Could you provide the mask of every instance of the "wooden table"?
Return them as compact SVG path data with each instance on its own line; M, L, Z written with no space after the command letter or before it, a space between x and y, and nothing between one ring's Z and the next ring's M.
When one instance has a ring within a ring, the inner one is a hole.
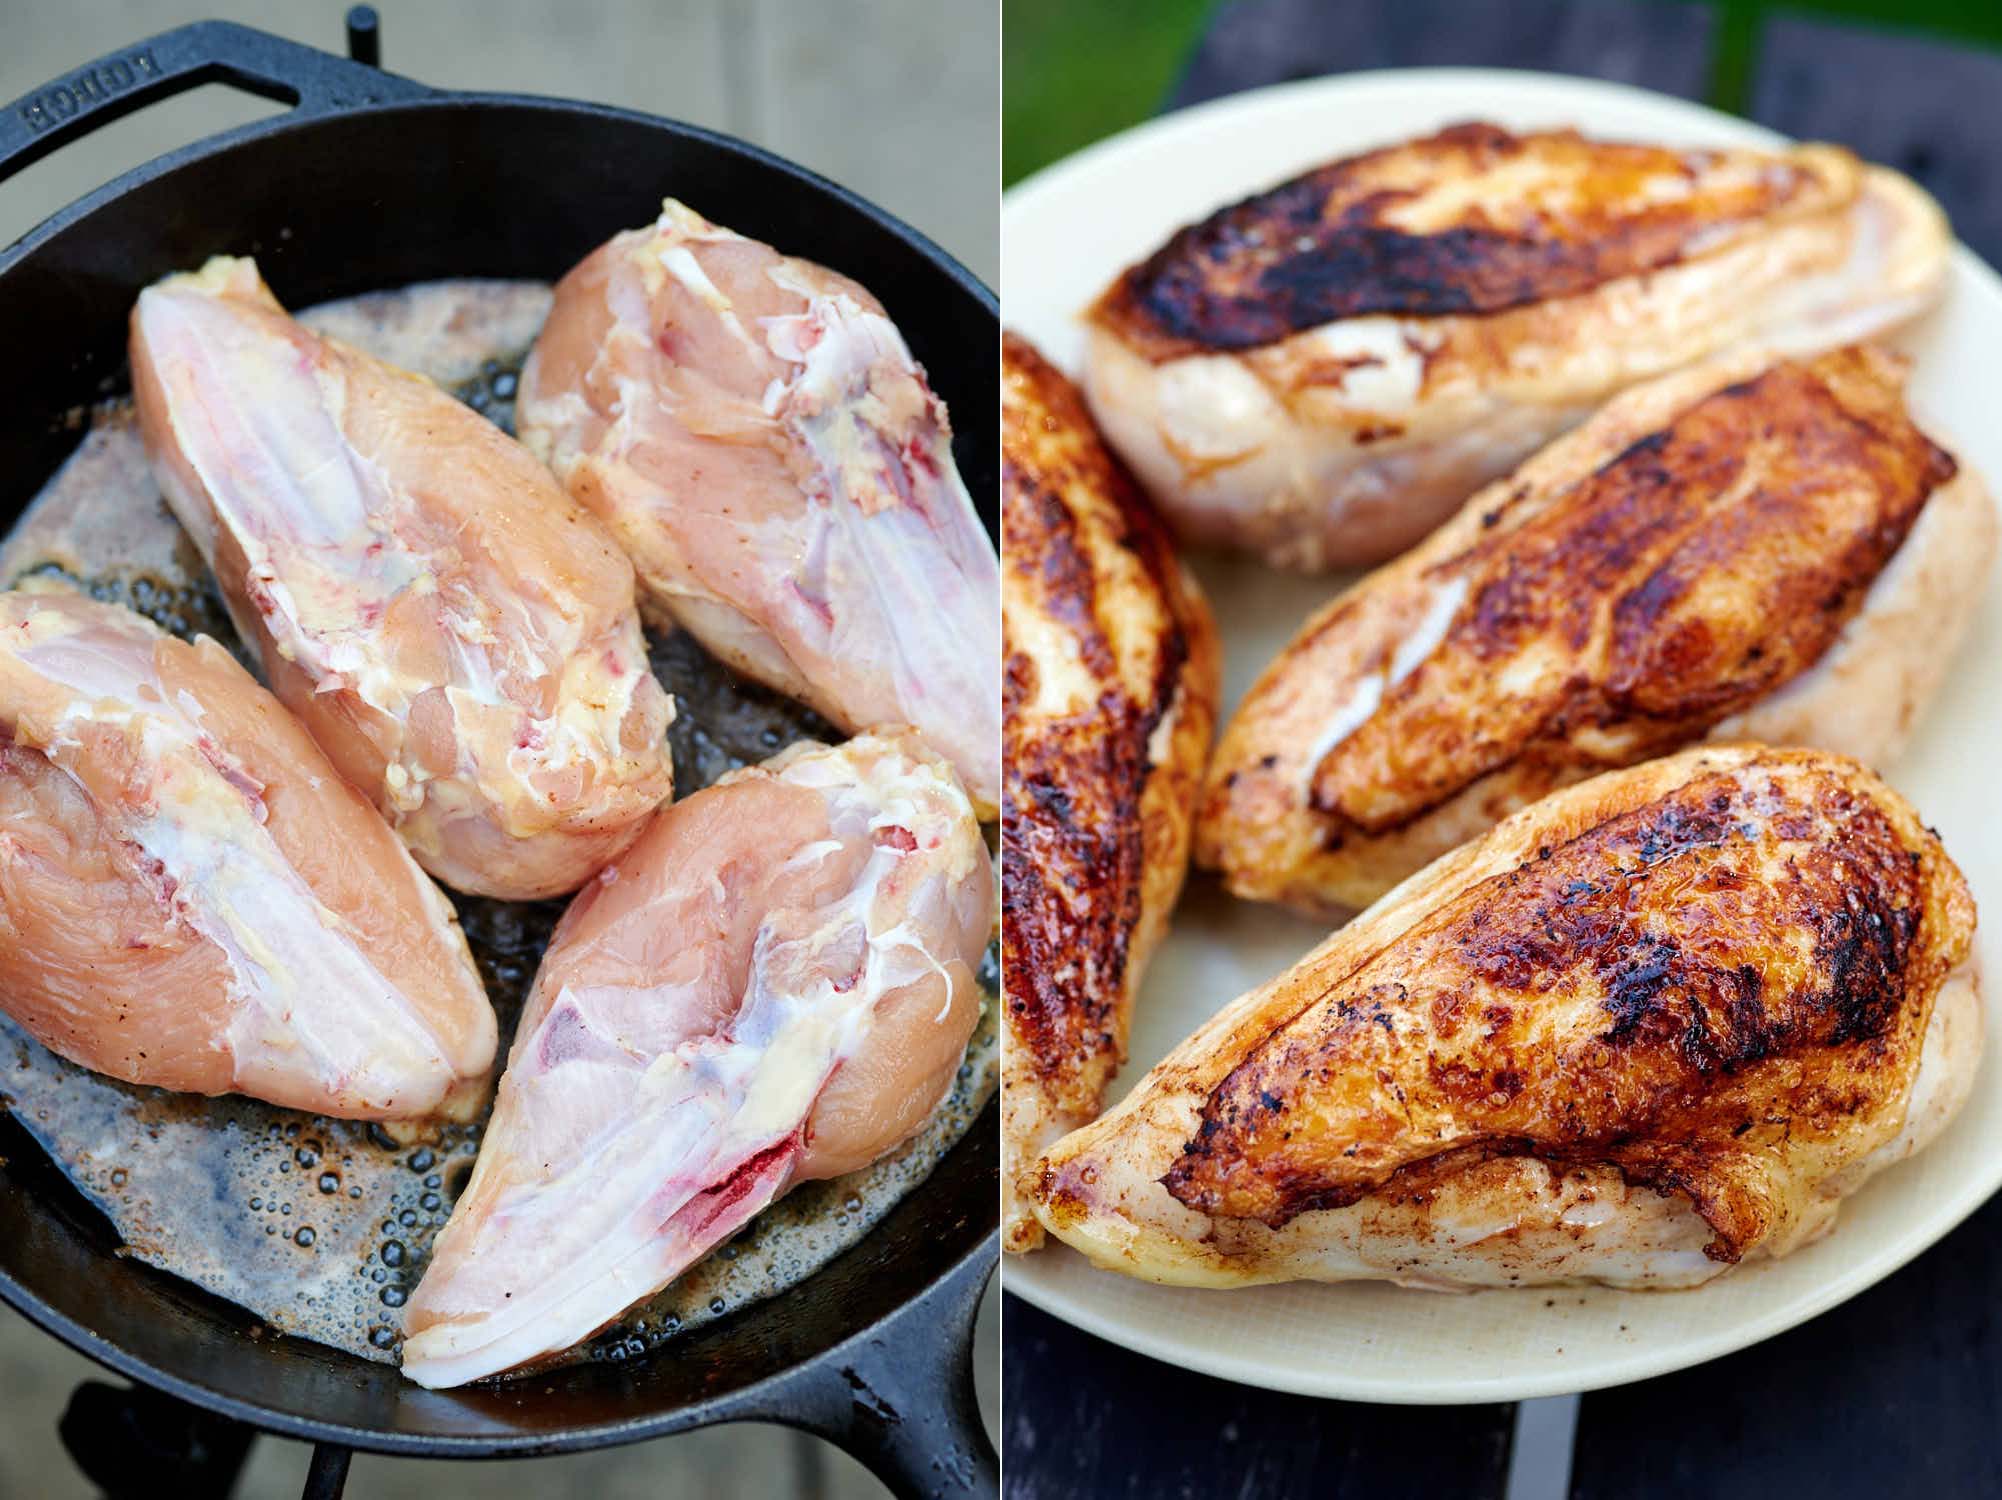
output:
M2002 1495L2002 1197L1916 1261L1863 1295L1784 1336L1685 1372L1578 1398L1513 1406L1402 1408L1311 1400L1232 1385L1138 1357L1079 1332L1012 1297L1004 1301L1004 1490L1010 1500L1083 1500L1418 1496L1545 1500L1651 1500L1700 1494L1715 1500L1865 1500ZM1600 76L1694 99L1706 94L1720 27L1709 7L1628 0L1353 0L1244 0L1221 8L1168 104L1175 108L1263 84L1369 68L1436 65L1504 66ZM1771 19L1758 37L1747 113L1792 136L1836 141L1915 176L1943 201L1961 239L1992 262L2002 261L2002 57L1933 42L1793 18Z

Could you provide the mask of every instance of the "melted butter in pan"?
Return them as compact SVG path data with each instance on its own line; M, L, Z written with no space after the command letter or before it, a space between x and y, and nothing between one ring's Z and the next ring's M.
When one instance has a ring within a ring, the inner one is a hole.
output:
M0 1100L110 1222L132 1256L242 1306L270 1327L380 1361L395 1361L402 1308L470 1171L484 1126L375 1125L329 1120L242 1098L209 1099L123 1084L62 1061L0 1015ZM997 1085L996 971L992 950L981 974L987 1002L951 1093L912 1142L857 1174L799 1187L672 1285L562 1361L631 1358L688 1329L789 1288L850 1246L926 1176L977 1117ZM211 634L250 664L196 551L169 512L147 470L129 401L100 406L78 450L0 544L0 582L53 573L141 612L177 635ZM519 367L549 307L550 289L542 283L442 282L325 305L302 315L311 326L434 379L510 431ZM839 733L801 705L735 678L685 634L648 637L655 674L678 702L671 738L678 796L806 737L838 741ZM502 1058L562 902L516 903L453 897L500 1021Z

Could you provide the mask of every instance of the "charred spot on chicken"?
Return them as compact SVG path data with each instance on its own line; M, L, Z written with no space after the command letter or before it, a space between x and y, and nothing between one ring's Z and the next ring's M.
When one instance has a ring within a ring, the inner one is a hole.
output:
M1966 953L1973 906L1964 882L1929 837L1912 839L1837 776L1793 768L1701 775L1667 795L1556 844L1466 893L1342 978L1325 996L1270 1033L1206 1098L1198 1131L1162 1180L1177 1199L1204 1212L1281 1226L1300 1213L1349 1205L1445 1150L1472 1150L1617 1166L1629 1182L1687 1194L1714 1231L1708 1254L1732 1262L1768 1226L1755 1125L1820 1136L1898 1106L1934 990Z
M1312 570L1378 562L1417 542L1469 494L1625 388L1717 355L1765 347L1806 354L1888 331L1925 310L1941 288L1950 239L1940 210L1913 183L1831 146L1689 150L1473 124L1330 163L1194 223L1115 279L1087 313L1086 384L1097 420L1179 531L1194 540L1253 549L1277 565Z
M1572 295L1718 248L1769 215L1819 210L1855 191L1857 163L1838 150L1780 159L1733 151L1680 152L1658 146L1590 141L1573 130L1520 134L1478 121L1323 166L1191 224L1113 284L1093 314L1160 358L1201 349L1251 349L1337 319L1374 315L1483 314Z
M1008 565L1039 572L1050 610L1071 629L1079 659L1093 675L1112 681L1074 715L1042 726L1036 735L1013 737L1004 771L1003 858L1007 878L1003 899L1011 1039L1045 1077L1071 1073L1102 1051L1122 1047L1111 1013L1127 989L1128 943L1140 909L1142 850L1139 802L1149 767L1148 743L1168 708L1188 652L1185 634L1175 627L1161 640L1153 692L1138 702L1117 686L1112 650L1094 615L1096 584L1069 512L1014 464L1006 466ZM1019 714L1038 695L1037 663L1026 651L1012 650L1005 656L1004 720ZM1128 535L1126 546L1140 554L1147 541Z
M1054 1134L1092 1118L1123 1055L1133 993L1181 883L1196 782L1214 716L1217 689L1214 626L1162 527L1123 468L1101 443L1076 389L1024 341L1009 334L1004 341L1003 484L1004 543L1002 840L1007 1062L1003 1139L1010 1208L1003 1234L1010 1249L1030 1249L1040 1238L1019 1181Z
M1168 1285L1233 1286L1288 1280L1384 1279L1437 1289L1593 1280L1618 1287L1694 1287L1751 1258L1785 1256L1828 1230L1851 1192L1938 1137L1970 1093L1984 1034L1968 885L1909 804L1859 763L1823 752L1746 744L1694 749L1562 789L1431 863L1284 973L1224 1006L1114 1109L1046 1150L1034 1182L1040 1222L1102 1267Z

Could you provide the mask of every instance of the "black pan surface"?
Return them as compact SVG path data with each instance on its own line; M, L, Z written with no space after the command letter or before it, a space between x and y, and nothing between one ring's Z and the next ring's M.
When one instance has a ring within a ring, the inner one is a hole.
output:
M294 306L445 276L557 277L610 234L648 220L669 191L744 233L811 256L863 282L884 302L958 420L954 453L990 531L998 530L998 321L994 295L928 240L852 194L770 154L702 129L612 108L523 96L447 93L238 26L207 21L137 44L15 102L0 119L0 179L101 122L202 82L225 81L298 108L156 160L97 190L0 253L0 407L0 530L76 446L81 411L124 386L125 319L140 288L217 252L254 253L280 299ZM390 1453L483 1457L552 1453L633 1441L732 1419L782 1420L842 1441L903 1494L994 1494L994 1461L973 1405L969 1354L972 1314L995 1260L997 1116L992 1105L941 1165L860 1244L796 1288L629 1365L584 1365L501 1386L431 1393L392 1369L258 1329L240 1309L116 1255L116 1238L12 1120L0 1116L0 1296L68 1344L136 1381L276 1434Z

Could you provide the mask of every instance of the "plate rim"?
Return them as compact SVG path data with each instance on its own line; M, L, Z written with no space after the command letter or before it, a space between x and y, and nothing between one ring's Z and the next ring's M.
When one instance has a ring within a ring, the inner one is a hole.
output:
M1718 1332L1683 1343L1580 1357L1591 1362L1574 1377L1558 1367L1546 1374L1347 1378L1338 1373L1291 1369L1184 1338L1168 1338L1043 1283L1035 1265L1042 1256L1083 1257L1054 1240L1038 1251L1001 1256L1002 1289L1074 1327L1145 1357L1246 1386L1305 1396L1399 1405L1487 1404L1577 1394L1619 1386L1707 1363L1799 1327L1893 1275L1947 1237L2002 1188L2002 1151L1985 1173L1969 1173L1959 1190L1885 1250L1845 1266L1810 1295L1773 1305ZM1470 85L1531 88L1580 100L1609 99L1667 108L1705 126L1723 125L1747 144L1793 144L1794 137L1703 103L1620 81L1526 69L1465 67L1359 69L1240 91L1142 121L1044 166L1006 189L1002 202L1002 322L1007 327L1010 221L1033 210L1036 198L1104 170L1127 152L1199 134L1221 116L1256 114L1315 97ZM2002 276L1956 237L1951 248L1949 284L1965 283L2002 308ZM1482 1289L1475 1296L1547 1294L1557 1286ZM1181 1288L1183 1296L1217 1296L1241 1289ZM1989 1058L1985 1068L2002 1067L2002 1058Z

